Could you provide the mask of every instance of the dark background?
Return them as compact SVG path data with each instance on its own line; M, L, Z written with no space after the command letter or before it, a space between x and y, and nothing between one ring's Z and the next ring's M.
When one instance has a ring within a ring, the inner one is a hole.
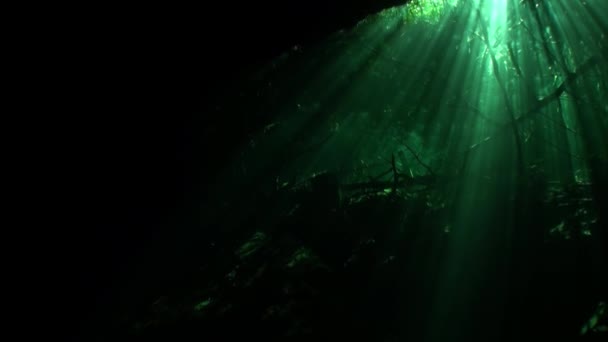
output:
M166 274L175 260L166 256L180 254L179 237L204 229L196 214L209 198L204 190L214 183L222 164L255 124L232 115L218 117L212 111L219 99L238 92L238 79L296 45L306 48L334 31L350 27L367 15L407 1L347 0L272 1L259 2L245 1L216 3L212 2L186 7L153 7L149 5L78 9L64 22L56 22L62 27L53 50L69 72L57 71L57 77L64 77L71 85L64 98L75 113L56 134L63 144L58 148L62 157L53 161L57 166L67 165L54 182L67 199L59 202L59 213L69 217L70 228L55 236L54 251L61 255L55 276L62 285L61 299L67 298L67 320L83 323L96 317L110 306L138 268Z

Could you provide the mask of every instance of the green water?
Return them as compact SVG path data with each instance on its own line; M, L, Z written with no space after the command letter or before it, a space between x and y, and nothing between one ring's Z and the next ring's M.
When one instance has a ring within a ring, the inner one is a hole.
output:
M608 73L607 2L599 0L579 1L418 1L368 17L354 28L337 33L316 46L298 47L278 58L254 78L259 106L251 115L272 113L265 127L252 137L235 162L240 165L243 179L270 179L280 184L304 178L325 170L339 174L343 183L362 181L385 170L394 154L398 171L413 178L434 173L441 188L452 236L434 290L432 309L427 311L427 337L434 341L480 329L475 317L491 315L496 319L484 321L484 329L500 336L504 321L503 313L508 303L505 281L522 275L514 268L533 253L522 246L530 233L530 209L538 192L530 180L541 178L545 184L584 184L602 176L590 168L591 160L607 160Z
M404 340L429 341L465 340L514 341L545 337L576 336L598 302L606 299L606 185L608 157L608 3L604 0L469 0L420 0L370 16L354 27L337 32L314 46L295 46L246 79L233 84L224 100L218 100L215 114L234 118L234 123L253 126L210 191L213 205L203 210L200 221L227 235L212 244L222 256L210 261L203 282L189 298L185 289L179 295L188 303L178 307L195 307L194 327L243 326L243 334L255 327L262 338L280 330L265 319L285 315L286 326L297 326L294 340L332 336L363 337L380 341ZM313 295L305 301L289 292L298 282ZM289 312L302 303L301 312Z

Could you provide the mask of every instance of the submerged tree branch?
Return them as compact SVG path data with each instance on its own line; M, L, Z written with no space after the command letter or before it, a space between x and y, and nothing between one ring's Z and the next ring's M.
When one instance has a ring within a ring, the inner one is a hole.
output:
M531 118L536 114L540 115L545 107L554 101L559 99L562 94L578 80L578 79L592 68L598 64L599 59L595 56L590 58L578 67L575 72L569 73L566 79L550 94L537 101L535 105L529 110L515 119L514 123L519 124ZM485 139L472 145L467 151L477 148L483 143L490 141L501 134L494 134L496 135L486 137ZM510 123L503 126L500 132L505 133L508 129L512 128Z
M430 166L423 162L415 151L408 145L404 142L402 142L403 144L414 157L418 162L421 166L422 166L428 171L430 175L435 175L435 174L431 168Z

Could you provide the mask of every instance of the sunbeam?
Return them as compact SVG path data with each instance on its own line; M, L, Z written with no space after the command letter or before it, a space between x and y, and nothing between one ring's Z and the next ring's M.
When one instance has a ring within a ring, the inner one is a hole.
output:
M217 256L217 265L208 262L194 278L200 280L192 296L177 296L175 314L168 308L174 299L159 299L147 321L139 322L138 331L155 331L167 316L167 327L176 327L182 316L188 329L218 331L227 336L272 336L279 340L321 340L424 341L479 340L487 341L566 340L601 332L608 286L606 248L608 241L608 0L412 0L368 17L313 44L297 45L229 87L224 97L212 101L208 115L222 117L228 130L243 124L238 140L220 128L209 135L234 144L226 153L212 145L200 159L216 153L223 162L199 190L210 194L199 220L216 233L206 256Z

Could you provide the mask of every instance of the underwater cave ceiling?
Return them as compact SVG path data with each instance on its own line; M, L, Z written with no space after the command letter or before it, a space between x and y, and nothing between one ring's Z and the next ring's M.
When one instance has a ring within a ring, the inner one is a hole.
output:
M296 45L312 45L338 30L350 28L365 17L394 6L401 6L411 0L333 0L329 1L315 0L295 4L291 2L271 0L260 2L242 1L213 4L209 10L214 16L212 20L202 21L196 17L185 21L188 28L179 33L189 35L188 40L201 40L201 24L204 31L210 31L217 34L204 37L205 41L211 41L211 47L217 47L213 54L206 55L205 58L217 59L215 64L232 65L232 71L240 72L244 69L254 68L260 64L264 63ZM225 70L217 76L225 77L230 70ZM218 26L222 27L227 25L218 32ZM218 70L208 70L213 72Z

